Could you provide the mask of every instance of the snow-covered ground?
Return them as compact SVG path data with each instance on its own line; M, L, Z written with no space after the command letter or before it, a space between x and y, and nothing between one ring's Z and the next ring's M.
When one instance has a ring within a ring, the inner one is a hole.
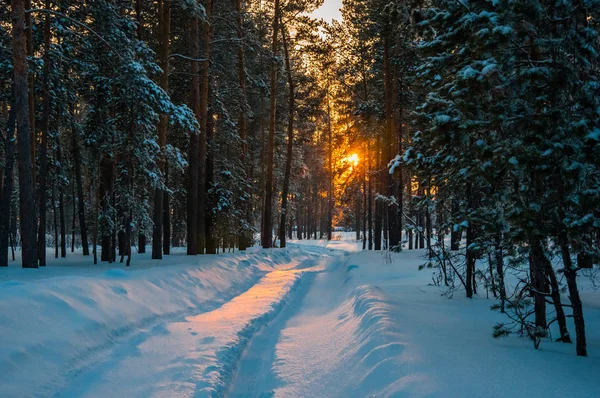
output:
M0 271L0 397L192 397L215 396L248 397L364 397L368 396L501 397L596 397L600 395L600 293L589 289L584 292L590 358L576 358L573 346L546 341L537 352L526 338L511 337L498 340L492 338L492 326L504 316L488 310L493 301L484 297L468 300L457 294L451 299L441 295L442 289L431 285L431 270L418 271L423 251L409 251L391 255L391 263L380 253L360 251L360 243L342 240L329 242L317 241L292 241L288 249L189 258L177 252L159 265L141 255L130 270L118 265L94 267L84 266L80 257L72 256L70 267L51 266L42 270L22 270L15 267Z

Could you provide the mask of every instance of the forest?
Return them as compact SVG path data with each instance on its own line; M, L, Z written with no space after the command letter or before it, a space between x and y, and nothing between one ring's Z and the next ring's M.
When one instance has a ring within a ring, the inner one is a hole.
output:
M433 270L432 283L444 289L446 295L493 295L493 308L506 318L493 329L495 338L517 334L529 338L537 349L555 327L554 341L573 344L577 356L588 356L581 283L600 284L600 42L600 2L596 0L343 0L342 19L329 22L310 16L325 0L1 0L0 7L0 267L20 259L23 268L46 267L48 255L63 258L81 253L97 263L136 265L136 255L151 251L151 259L163 259L180 246L191 256L243 251L251 247L285 248L291 240L336 240L336 231L352 231L362 250L388 252L425 249L421 268Z

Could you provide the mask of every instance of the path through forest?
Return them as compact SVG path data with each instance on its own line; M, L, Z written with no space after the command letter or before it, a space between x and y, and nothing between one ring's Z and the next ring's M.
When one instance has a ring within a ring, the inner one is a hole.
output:
M596 389L600 357L578 358L569 353L570 346L546 341L537 352L527 339L512 337L495 341L491 336L491 326L503 317L489 310L491 301L484 296L473 299L442 297L442 288L431 285L431 270L418 271L424 251L410 251L389 255L358 251L360 245L353 242L292 242L288 250L252 250L247 253L193 259L174 253L169 267L139 267L138 271L49 268L32 278L21 269L8 269L10 280L0 280L0 390L5 396L110 397L312 397L419 396L450 397L470 396L493 397L519 392L527 397L592 396ZM600 318L599 294L591 289L583 294L590 307L590 351L600 353L599 325L593 321Z

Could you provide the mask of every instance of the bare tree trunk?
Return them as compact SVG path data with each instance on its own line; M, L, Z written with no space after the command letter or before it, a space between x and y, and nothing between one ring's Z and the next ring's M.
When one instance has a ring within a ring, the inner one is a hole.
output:
M163 255L170 255L171 233L170 205L170 200L168 191L164 191L163 195ZM165 186L169 187L168 186L169 182L169 169L168 162L165 162L164 175L165 173Z
M273 58L271 63L270 100L270 117L266 164L267 168L267 174L265 188L265 192L263 217L263 224L261 238L261 243L263 248L272 248L272 213L274 169L274 149L276 128L277 104L277 93L278 67L276 59L278 55L278 41L280 2L279 0L274 0L273 32L272 43L272 52Z
M460 246L460 231L452 226L451 233L451 251L458 251ZM452 218L453 221L456 221L456 219L460 210L459 204L457 199L453 199L451 204Z
M42 99L43 107L42 124L41 128L42 132L40 156L40 175L39 198L39 218L38 241L38 250L39 248L38 258L40 266L46 266L46 230L47 222L46 218L47 210L47 200L48 158L47 153L49 129L50 109L50 84L49 80L50 76L50 44L51 40L50 21L50 15L46 14L45 18L44 33L44 58ZM50 9L50 1L46 0L45 5L46 9Z
M30 143L31 163L33 166L33 172L32 179L35 192L36 182L36 126L35 103L35 75L32 71L28 76L28 80L29 90L28 95L29 113L28 113L30 128ZM25 16L26 41L27 51L27 57L33 59L34 55L33 30L32 17L30 13L26 13ZM25 10L32 9L31 0L25 0Z
M125 255L127 257L126 267L129 267L131 263L131 256L132 252L131 247L132 225L133 217L133 206L129 205L127 211L128 214L125 222L124 239L124 250L121 256L120 262L123 263ZM129 191L131 196L133 197L133 176L134 172L132 163L131 158L128 152L125 156L125 166L127 171L127 175L125 181L126 186ZM131 138L134 127L133 123L130 128L130 138Z
M58 225L58 221L56 203L56 183L52 188L52 193L51 198L53 214L53 220L54 240L55 258L58 258L59 254L59 248Z
M372 177L371 152L370 148L371 144L370 140L368 140L367 147L367 166L369 173L368 179L367 206L368 230L368 250L373 250L373 207L372 200L373 196L372 187Z
M188 183L187 212L187 255L198 255L198 235L199 175L200 169L199 138L199 134L205 134L201 131L197 134L192 134L190 137ZM200 69L198 61L191 61L191 101L190 106L200 124L201 121L200 82L199 73ZM192 53L192 57L196 59L200 59L199 34L199 18L195 16L191 23L190 42Z
M160 50L159 55L162 72L160 80L160 87L168 93L169 73L170 30L171 12L171 1L163 0L159 4L159 8ZM154 193L154 205L153 222L154 220L152 243L152 259L162 259L163 253L163 229L164 195L163 189L156 187ZM168 122L168 115L161 113L158 128L158 141L161 151L160 157L158 161L160 171L164 173L165 169L165 156Z
M335 198L334 199L333 184L334 175L333 168L333 148L332 125L332 120L330 90L330 78L328 70L327 83L327 109L328 131L328 166L329 172L327 205L327 239L332 241L333 229L333 209Z
M505 311L506 295L506 291L504 273L504 256L502 244L503 241L502 232L497 232L495 239L495 253L496 270L498 277L498 288L501 304L501 312L504 313Z
M433 249L431 244L433 232L432 231L433 227L431 214L429 206L429 202L431 195L429 184L428 180L428 185L425 191L425 195L427 199L425 211L426 237L425 241L426 241L428 256L428 261L431 262L433 257Z
M386 30L384 34L384 76L386 123L386 128L383 143L383 159L382 166L385 168L388 163L392 160L393 138L396 132L396 114L397 102L395 98L396 79L395 78L395 69L392 64L390 50L390 43L389 34ZM387 217L387 224L386 233L388 237L387 242L387 249L398 245L400 241L398 223L398 205L390 202L384 205ZM397 193L394 176L385 169L384 174L385 178L385 194L390 201Z
M211 108L209 108L207 123L207 148L205 181L206 201L205 227L206 241L206 254L216 254L218 242L216 234L215 234L213 210L216 204L216 199L215 194L212 190L214 183L214 147L213 143L214 127ZM209 89L209 99L211 92Z
M566 324L566 316L563 308L560 289L557 278L551 263L547 258L544 258L545 273L547 275L551 290L550 292L556 312L556 317L559 327L560 338L557 340L566 343L572 343Z
M378 251L382 249L382 241L383 211L381 200L377 199L375 201L375 215L374 238L374 250ZM378 133L376 141L375 154L376 169L379 170L375 178L376 185L375 190L375 194L379 194L381 186L381 175L379 171L382 169L380 152L381 144L381 138Z
M14 173L15 151L15 136L16 110L13 102L10 109L7 126L7 133L5 141L5 149L6 157L2 188L0 191L0 267L4 267L8 266L8 258L10 238L11 204L11 200L14 188Z
M101 177L99 189L99 198L103 221L100 228L101 234L101 261L106 261L112 263L114 258L113 253L114 249L113 244L113 240L114 228L108 228L109 223L108 219L109 217L112 224L113 218L112 200L114 189L114 160L105 155L100 162L100 169Z
M530 254L529 258L530 262L530 270L531 282L533 289L535 320L537 332L545 335L547 327L546 308L545 294L546 292L546 282L544 276L544 271L545 267L544 263L547 259L544 253L541 243L538 238L532 237L529 242L530 250Z
M75 179L73 175L72 180L72 185L71 183L72 193L71 191L72 200L71 198L72 204L72 209L71 228L72 226L71 235L71 253L74 253L75 248L76 232L75 234L76 228L76 215L77 211L76 206L76 196Z
M367 160L363 158L362 171L362 232L362 250L365 250L367 247L367 224L368 212L367 205L368 207L367 198L367 187L366 172L367 166L365 162ZM367 152L367 144L365 147L365 155Z
M199 148L198 207L198 217L197 226L198 234L197 238L198 254L205 254L206 242L206 223L207 201L205 188L206 184L207 141L209 109L210 61L212 48L211 43L211 31L213 0L204 0L204 5L206 16L202 29L203 57L206 61L202 62L200 82L200 125Z
M135 0L135 12L137 24L137 36L139 40L144 40L144 28L142 14L142 0ZM146 237L144 233L138 233L138 252L141 254L146 252Z
M583 308L577 285L577 272L572 261L568 243L568 238L563 226L561 226L561 230L559 233L559 240L564 268L564 273L569 291L569 296L571 303L576 331L576 351L578 356L587 356L585 325L583 313Z
M361 235L361 198L360 183L361 182L357 183L357 191L354 199L355 203L355 235L356 241L360 241Z
M236 21L237 37L240 42L238 50L238 72L240 104L239 125L238 127L241 144L241 163L244 167L246 180L250 187L252 181L248 178L249 174L249 167L246 166L248 154L248 142L246 102L246 82L244 34L243 18L244 4L244 0L235 0L235 7L237 15ZM245 224L238 235L239 249L243 251L252 244L252 239L251 232L247 229L251 227L252 220L252 194L250 193L247 199L242 202Z
M402 163L397 169L396 195L398 206L397 206L398 240L398 245L401 246L403 237L403 232L404 196L404 167ZM399 105L397 113L398 120L396 125L397 133L397 145L398 155L402 155L404 151L404 127L403 123L404 113L403 105Z
M78 209L79 223L83 254L85 256L89 256L88 235L85 212L85 202L82 177L81 164L81 158L80 149L77 137L77 130L75 126L75 122L73 120L72 129L72 139L73 159L75 171L75 181L77 188ZM74 118L74 113L71 109L71 117Z
M409 205L409 213L411 218L415 217L414 216L414 201L412 185L412 172L413 171L409 170L409 176L411 176L408 182L409 197L408 198L409 202L408 207ZM416 248L413 242L413 236L415 235L413 230L416 225L412 225L412 228L409 229L407 238L409 244L407 249L412 250Z
M576 271L572 264L565 264L565 278L566 278L569 291L569 296L573 310L573 315L576 332L576 351L578 356L587 356L586 336L585 325L582 302L579 293L577 283L577 276Z
M29 92L28 83L27 50L27 43L25 35L25 17L24 0L12 0L13 46L13 63L14 83L18 152L17 158L19 173L20 216L22 248L22 268L37 268L36 216L32 158L31 153L30 109L28 99Z
M426 212L422 207L418 212L418 224L419 228L418 239L418 247L421 249L425 248L426 220ZM418 190L419 199L422 200L425 198L425 187L422 180L419 184L419 192Z
M465 276L466 284L465 286L466 290L466 295L468 298L472 298L475 290L474 283L475 261L475 254L471 246L474 242L474 228L472 220L468 220L468 225L466 235L466 278ZM471 211L473 207L472 188L471 184L467 182L466 193L468 204L468 211Z
M289 89L289 114L287 132L287 153L282 193L281 212L281 222L279 231L280 239L280 248L286 248L286 233L285 235L288 207L288 199L290 182L293 151L294 133L295 99L295 85L292 73L287 34L287 28L283 25L283 21L281 21L282 38L284 51L285 63Z
M66 258L66 229L65 220L64 197L64 192L62 184L59 184L58 190L59 198L59 211L60 233L60 244L61 258ZM61 146L58 136L57 139L57 159L60 165L62 163L62 157Z
M94 225L92 240L93 240L93 262L95 266L98 261L97 257L98 235L99 224L98 220L99 216L99 207L100 203L99 192L95 193L94 214L94 221L93 225Z

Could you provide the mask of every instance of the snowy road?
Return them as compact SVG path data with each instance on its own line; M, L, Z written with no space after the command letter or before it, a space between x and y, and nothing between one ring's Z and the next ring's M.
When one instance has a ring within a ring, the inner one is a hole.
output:
M313 259L298 264L294 263L286 264L267 274L249 289L214 310L187 317L183 320L161 324L144 331L120 346L112 354L110 359L88 371L90 376L81 377L57 396L105 397L110 396L144 397L149 396L159 397L220 396L228 386L240 355L254 334L279 313L308 275L322 270Z
M488 309L491 301L483 296L470 301L458 296L451 300L440 296L440 288L430 285L431 271L417 271L422 260L419 251L405 252L387 258L380 253L358 251L356 244L348 242L295 242L290 249L196 258L174 255L166 268L138 263L138 271L109 270L53 271L51 267L37 274L10 269L0 280L0 397L358 397L494 397L511 396L515 390L528 397L597 397L597 375L600 370L600 338L597 321L600 317L600 295L592 292L584 294L589 303L589 346L592 356L585 359L575 357L565 345L545 341L542 351L535 351L526 339L512 338L500 340L491 339L491 326L502 318Z

